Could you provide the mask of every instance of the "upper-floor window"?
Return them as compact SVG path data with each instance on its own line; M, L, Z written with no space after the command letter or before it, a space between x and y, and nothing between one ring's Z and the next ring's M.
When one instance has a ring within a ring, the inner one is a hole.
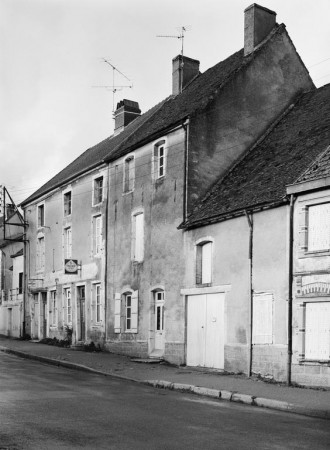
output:
M103 198L103 176L94 179L93 200L93 204L96 205L102 202Z
M166 168L166 155L165 142L164 140L159 142L154 146L154 153L153 157L154 161L154 178L158 179L164 176L165 176Z
M313 205L308 207L308 240L307 247L308 251L313 251L330 250L330 203L322 203L324 204Z
M37 240L37 270L43 270L45 266L45 238L43 237L39 237Z
M38 212L38 227L43 227L45 224L44 204L40 205L39 204L37 208Z
M65 257L66 259L72 258L72 231L71 227L64 229L64 237L65 243L64 241Z
M72 205L71 200L72 198L71 191L64 194L64 216L67 216L71 214L72 210Z
M129 156L131 157L126 158L124 162L124 192L129 192L133 190L134 188L135 168L135 163L134 156Z
M143 261L144 257L144 213L138 213L133 216L132 245L132 257L133 261Z
M100 214L99 216L97 216L93 217L93 253L94 255L99 254L101 253L102 237L102 219Z
M203 242L198 244L196 248L196 284L210 284L212 281L212 242Z

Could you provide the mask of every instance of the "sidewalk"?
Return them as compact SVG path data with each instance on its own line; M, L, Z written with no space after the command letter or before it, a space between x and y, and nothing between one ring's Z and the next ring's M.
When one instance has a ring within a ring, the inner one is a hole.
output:
M198 368L169 366L165 363L152 364L132 361L129 357L107 353L93 353L73 350L69 348L61 348L48 345L4 338L0 336L0 351L14 354L19 356L80 370L91 371L106 375L144 383L156 387L174 389L215 398L286 411L330 420L330 390L320 390L304 388L288 387L269 383L255 379L250 379L243 375L229 375L210 370Z

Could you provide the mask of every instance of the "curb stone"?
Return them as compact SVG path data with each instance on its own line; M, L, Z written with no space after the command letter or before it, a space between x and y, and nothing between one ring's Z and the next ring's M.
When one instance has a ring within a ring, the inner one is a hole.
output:
M179 390L188 393L193 393L222 400L246 404L252 406L261 407L289 412L307 416L315 417L330 420L330 410L320 410L282 401L242 394L225 390L219 390L186 384L169 382L164 380L139 380L125 376L93 369L89 367L75 363L36 355L0 346L0 351L8 354L12 354L23 358L42 362L48 364L91 373L101 375L132 382L143 384L153 387L174 390Z

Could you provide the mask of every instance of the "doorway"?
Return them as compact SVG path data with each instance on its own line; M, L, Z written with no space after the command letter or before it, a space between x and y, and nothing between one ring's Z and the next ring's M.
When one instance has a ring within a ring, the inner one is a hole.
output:
M41 314L41 318L42 324L41 322L42 332L42 338L46 338L47 336L47 294L46 292L42 292L41 295L41 305L42 309Z
M204 294L188 296L187 305L187 365L192 366L199 366L213 368L224 369L224 303L225 293L215 293L213 294Z
M34 339L39 339L39 298L38 294L34 294L34 321L33 319L34 326L33 335Z
M79 341L84 341L85 339L86 330L85 317L85 286L81 286L79 287L78 288L78 292L79 312L79 319L80 324L79 329Z

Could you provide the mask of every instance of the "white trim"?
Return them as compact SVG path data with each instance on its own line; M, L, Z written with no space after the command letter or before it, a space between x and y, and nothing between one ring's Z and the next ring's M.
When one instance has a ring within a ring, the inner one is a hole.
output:
M204 236L200 238L195 241L194 245L197 246L201 245L202 243L206 243L210 242L214 243L214 238L211 236Z
M207 287L195 288L189 288L181 289L180 291L180 295L191 295L206 294L217 293L230 292L231 290L231 285L220 285L218 286Z
M157 284L159 285L155 285L150 288L150 292L155 293L153 292L160 291L165 291L165 286L163 285Z
M101 284L101 280L99 281L91 281L91 284Z

